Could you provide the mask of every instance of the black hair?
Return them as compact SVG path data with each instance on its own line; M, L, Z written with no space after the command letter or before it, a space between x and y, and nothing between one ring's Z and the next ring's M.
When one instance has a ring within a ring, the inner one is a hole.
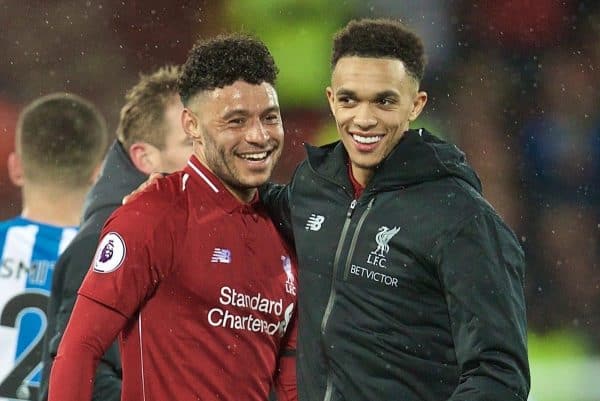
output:
M255 38L239 34L232 35L221 35L214 38L197 42L191 50L184 65L179 82L179 93L184 106L196 94L202 91L208 91L230 85L239 80L252 84L258 84L265 82L274 85L278 71L272 56L263 42Z
M423 44L418 36L398 21L387 19L364 19L350 21L345 27L336 33L334 37L331 64L334 69L340 58L352 56L399 59L404 65L409 74L419 81L423 78L426 62Z

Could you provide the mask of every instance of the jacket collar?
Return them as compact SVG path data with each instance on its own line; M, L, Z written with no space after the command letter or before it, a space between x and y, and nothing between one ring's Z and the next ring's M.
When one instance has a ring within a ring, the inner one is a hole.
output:
M108 207L117 207L121 205L123 197L129 194L146 180L147 176L135 167L119 140L115 140L108 151L103 164L100 176L97 181L87 195L84 206L83 220L86 221L99 210Z
M466 161L464 153L454 145L441 140L424 129L407 131L400 142L376 168L375 173L365 189L365 193L392 190L428 181L432 181L445 177L452 176L462 179L481 192L481 185L478 177ZM348 193L352 194L352 187L347 173L346 166L348 156L341 140L331 144L320 147L307 146L308 162L311 168L320 175L344 188Z

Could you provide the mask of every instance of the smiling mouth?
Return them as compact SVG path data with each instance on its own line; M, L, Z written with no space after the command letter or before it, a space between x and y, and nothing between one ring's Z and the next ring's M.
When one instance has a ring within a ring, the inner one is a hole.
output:
M259 162L267 159L273 151L269 149L269 151L256 152L252 153L248 153L240 154L239 157L246 160L251 161Z
M360 135L356 134L351 134L352 138L357 142L361 144L373 144L379 142L383 137L383 135L365 136Z

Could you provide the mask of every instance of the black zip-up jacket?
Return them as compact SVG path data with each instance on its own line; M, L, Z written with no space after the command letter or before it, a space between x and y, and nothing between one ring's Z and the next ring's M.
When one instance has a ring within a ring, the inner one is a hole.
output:
M318 148L307 147L308 159L300 164L289 185L263 187L260 195L270 208L273 217L294 240L299 260L299 301L298 386L300 401L361 401L390 400L413 401L526 401L530 384L526 342L526 318L523 292L524 255L515 236L481 194L480 182L460 151L423 130L410 130L386 159L379 165L360 198L355 200L348 175L347 154L340 142Z
M107 218L121 205L123 198L148 178L134 166L120 143L116 140L108 151L100 177L87 196L84 211L82 224L78 233L56 263L47 314L48 318L48 326L44 340L42 359L44 364L39 401L47 401L50 369L61 339L73 309L78 290L88 270L96 250L101 230ZM96 375L93 397L93 401L119 401L121 394L121 360L116 341L107 351L100 362Z

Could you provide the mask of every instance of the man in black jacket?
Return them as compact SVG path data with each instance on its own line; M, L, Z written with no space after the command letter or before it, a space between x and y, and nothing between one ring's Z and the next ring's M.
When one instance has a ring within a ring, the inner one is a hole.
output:
M100 178L87 196L82 225L78 233L56 264L48 310L48 327L44 341L43 360L44 366L40 396L40 400L45 401L48 395L48 381L53 359L72 311L78 290L94 256L100 233L105 221L122 202L123 197L143 182L152 171L171 172L183 168L192 152L192 142L185 134L179 120L183 107L179 98L177 84L180 71L178 67L166 66L149 75L143 77L126 95L126 102L121 111L117 134L118 140L113 143L105 160ZM96 374L93 400L119 401L121 392L121 366L118 347L115 342L102 359Z
M400 400L407 401L526 401L530 384L526 342L526 321L523 291L524 255L516 237L481 194L481 184L460 150L421 129L413 130L408 126L418 117L427 100L427 94L419 89L425 66L423 45L416 35L397 22L385 20L365 20L350 22L334 39L331 86L325 91L342 141L319 148L307 146L308 158L298 167L289 185L264 187L261 196L284 231L295 240L299 261L299 327L297 368L299 397L302 401Z

